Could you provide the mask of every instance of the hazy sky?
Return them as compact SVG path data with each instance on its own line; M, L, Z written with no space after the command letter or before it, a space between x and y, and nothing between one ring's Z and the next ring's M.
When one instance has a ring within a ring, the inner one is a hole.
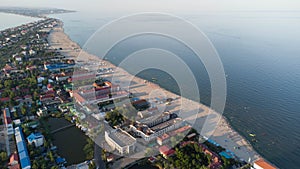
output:
M242 10L300 10L300 0L81 0L83 1L75 0L0 0L0 6L10 6L43 7L52 7L68 9L72 9L80 11L92 11L115 12L147 12L151 11L160 12L168 12L207 11Z

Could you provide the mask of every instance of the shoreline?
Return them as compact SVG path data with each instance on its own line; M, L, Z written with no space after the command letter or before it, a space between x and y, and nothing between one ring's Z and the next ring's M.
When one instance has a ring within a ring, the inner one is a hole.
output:
M250 156L252 162L261 157L254 149L247 139L240 134L236 132L232 126L229 123L227 118L221 115L221 118L215 130L210 138L215 141L223 147L235 153L235 155L247 162ZM83 61L98 61L105 62L108 66L116 68L116 66L106 60L100 60L97 56L90 54L82 49L79 44L71 40L71 38L64 32L63 23L61 20L62 24L58 27L54 28L51 32L49 36L49 42L51 47L55 49L61 48L64 49L60 51L61 54L71 58L75 58L80 55L85 57ZM181 98L183 102L192 103L194 107L197 106L204 111L200 113L192 120L199 120L203 122L205 116L209 113L218 113L206 106L201 103L195 103L195 102L185 98ZM140 89L133 89L139 91L144 91L149 94L153 90L159 90L164 92L167 96L177 98L181 97L163 88L156 84L149 82L144 88ZM144 80L138 77L134 77L134 81L139 85L144 85ZM127 78L129 73L122 69L118 68L121 73L126 75ZM195 124L193 125L199 125L201 130L201 124ZM236 149L233 147L240 147L240 149ZM149 88L151 89L149 93Z

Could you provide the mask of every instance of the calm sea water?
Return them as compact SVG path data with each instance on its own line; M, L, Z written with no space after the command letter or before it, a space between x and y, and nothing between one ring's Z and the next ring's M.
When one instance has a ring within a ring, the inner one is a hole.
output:
M216 48L222 60L227 77L227 87L228 91L226 107L224 113L232 125L237 131L248 139L259 153L273 163L282 168L296 169L300 164L300 79L300 12L275 11L271 12L258 11L254 12L234 12L202 13L195 15L179 15L199 27L210 39ZM210 101L210 85L208 77L203 65L189 49L177 41L163 37L151 35L146 35L130 38L121 42L110 51L106 57L115 64L120 63L126 56L135 51L143 48L156 47L172 51L183 59L191 68L198 81L202 103L209 105ZM115 18L104 15L92 15L80 13L63 14L54 16L63 20L66 33L75 41L83 46L88 38L100 27ZM139 76L152 80L153 76L161 86L171 91L178 92L178 88L174 80L166 73L155 70L140 72ZM249 133L255 133L258 142L252 142ZM187 90L189 84L183 84Z
M0 14L0 19L1 23L0 26L0 30L2 30L13 27L18 26L22 24L24 24L35 21L39 20L40 19L30 17L22 16L13 14L1 13Z

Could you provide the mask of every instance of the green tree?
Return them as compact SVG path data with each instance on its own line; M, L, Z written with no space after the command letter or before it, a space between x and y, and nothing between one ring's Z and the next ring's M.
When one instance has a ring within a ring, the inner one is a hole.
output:
M22 115L26 115L27 109L25 105L24 104L21 108L21 111Z
M3 152L0 153L0 158L2 159L0 159L2 163L6 162L8 160L7 153L3 151Z

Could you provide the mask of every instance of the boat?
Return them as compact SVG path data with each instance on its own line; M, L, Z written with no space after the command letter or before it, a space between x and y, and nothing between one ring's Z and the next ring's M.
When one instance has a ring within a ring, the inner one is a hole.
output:
M250 132L249 136L253 137L257 136L255 134L251 133Z

